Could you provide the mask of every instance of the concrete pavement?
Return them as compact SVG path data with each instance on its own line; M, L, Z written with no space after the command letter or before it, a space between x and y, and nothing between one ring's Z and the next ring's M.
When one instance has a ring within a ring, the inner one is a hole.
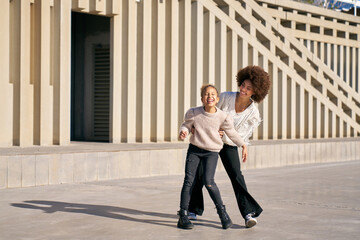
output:
M194 221L195 226L194 230L184 230L176 228L180 191L183 175L116 180L78 184L68 184L0 190L0 239L151 239L308 239L360 239L360 160L344 162L299 165L287 167L245 170L244 174L250 192L265 210L258 219L258 226L247 230L237 208L232 188L225 172L217 173L216 180L229 213L234 223L233 227L227 230L223 230L209 195L205 192L205 211L198 221Z

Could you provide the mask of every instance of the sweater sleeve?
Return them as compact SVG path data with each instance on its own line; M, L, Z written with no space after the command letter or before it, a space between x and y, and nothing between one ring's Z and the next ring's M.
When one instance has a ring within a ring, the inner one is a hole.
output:
M184 131L185 131L189 133L191 132L191 128L193 127L194 123L194 109L192 108L188 110L185 115L184 120L184 121L180 127L180 128L179 132Z
M221 127L225 132L230 139L239 147L243 146L245 143L244 139L241 137L235 129L234 127L233 120L230 114L227 114L226 118L224 122Z

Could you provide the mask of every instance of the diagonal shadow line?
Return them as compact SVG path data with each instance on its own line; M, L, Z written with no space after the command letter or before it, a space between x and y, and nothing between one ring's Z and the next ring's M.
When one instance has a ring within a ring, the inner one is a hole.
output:
M120 207L101 205L84 204L53 201L35 200L31 201L24 201L24 203L12 203L11 206L21 208L42 210L45 213L65 212L85 214L116 219L137 222L160 225L165 226L172 227L176 228L176 221L140 219L141 218L131 217L123 214L128 214L136 216L150 216L162 218L166 218L174 220L177 220L177 215L171 214L162 213L145 211L134 209ZM214 227L212 223L219 224L211 221L201 220L208 223L202 225L206 226L210 226Z

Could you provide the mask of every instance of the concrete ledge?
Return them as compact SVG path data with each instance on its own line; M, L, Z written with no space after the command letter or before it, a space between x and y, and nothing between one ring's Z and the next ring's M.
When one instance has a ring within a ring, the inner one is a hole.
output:
M13 147L0 149L0 189L9 188L38 186L67 183L75 183L139 177L183 174L185 158L188 143L113 144L109 143L83 143L75 142L68 146L34 147L27 148ZM360 160L360 138L350 138L348 139L304 140L279 140L253 141L249 149L249 160L241 167L245 169L276 167L289 165L356 160ZM217 171L225 171L220 160Z

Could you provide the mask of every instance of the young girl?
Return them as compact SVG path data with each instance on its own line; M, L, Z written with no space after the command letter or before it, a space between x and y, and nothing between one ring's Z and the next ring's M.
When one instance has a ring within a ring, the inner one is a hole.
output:
M178 213L179 219L177 226L184 229L192 229L193 225L188 218L188 210L191 193L193 187L195 175L197 171L200 161L201 161L204 174L204 183L217 209L222 225L223 230L228 228L233 224L227 213L223 204L219 190L214 180L215 171L218 159L218 152L223 148L223 143L218 131L222 128L229 138L238 146L243 146L242 156L246 159L247 155L247 148L244 141L234 128L232 117L215 106L219 100L218 92L215 86L208 84L201 87L201 99L204 106L189 109L185 115L185 120L180 129L179 138L184 140L194 126L196 130L191 136L186 159L185 176L181 192L180 209Z

